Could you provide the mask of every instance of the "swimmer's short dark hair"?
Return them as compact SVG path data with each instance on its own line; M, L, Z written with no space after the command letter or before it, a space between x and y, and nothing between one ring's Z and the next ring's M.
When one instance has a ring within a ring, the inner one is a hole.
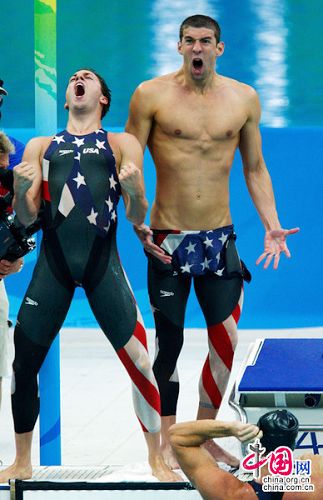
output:
M217 43L220 41L221 35L221 29L217 21L212 18L208 16L196 14L185 19L182 23L180 27L179 34L179 39L181 42L183 35L184 29L189 27L200 28L207 28L213 30L214 32Z

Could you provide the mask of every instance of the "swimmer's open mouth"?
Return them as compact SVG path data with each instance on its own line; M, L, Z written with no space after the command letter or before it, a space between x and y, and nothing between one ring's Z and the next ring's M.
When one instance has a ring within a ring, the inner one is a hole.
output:
M193 65L194 69L201 69L203 65L203 63L202 59L198 58L194 58L196 59L193 59Z
M83 83L82 82L78 82L75 86L75 95L78 96L83 96L85 93L85 88Z

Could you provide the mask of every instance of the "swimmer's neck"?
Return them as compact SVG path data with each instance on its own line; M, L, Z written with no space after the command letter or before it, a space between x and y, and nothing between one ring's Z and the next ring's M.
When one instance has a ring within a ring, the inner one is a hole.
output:
M212 71L207 75L205 79L201 80L193 79L191 75L189 70L183 65L182 68L175 73L175 78L177 82L188 90L194 92L198 94L205 94L209 90L214 89L222 78L216 71Z
M94 132L102 127L101 120L96 117L85 116L81 116L81 117L70 114L67 124L66 129L69 133L77 135L85 135Z

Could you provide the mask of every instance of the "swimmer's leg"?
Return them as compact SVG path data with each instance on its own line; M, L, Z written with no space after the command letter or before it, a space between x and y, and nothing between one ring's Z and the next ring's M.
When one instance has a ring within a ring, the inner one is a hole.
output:
M93 281L91 272L85 281L84 286L92 310L100 326L116 351L119 358L126 369L132 381L133 397L135 411L145 436L148 448L148 459L153 473L160 481L177 481L178 477L166 466L161 453L160 444L160 400L158 388L152 369L147 349L146 334L138 308L129 285L122 268L113 242L112 242L108 259L103 262L99 279Z
M200 400L196 419L212 419L216 417L226 390L231 371L234 353L237 342L237 327L243 304L243 291L242 280L238 277L227 280L210 275L196 279L194 284L197 296L207 323L209 352L202 371L199 383L199 390ZM216 460L224 462L234 467L239 466L239 460L218 446L214 441L210 439L205 446Z
M41 253L31 281L18 314L14 335L15 347L15 358L13 364L12 389L12 408L15 432L16 454L14 463L8 468L0 472L0 482L6 482L10 479L28 479L32 476L31 449L33 429L39 414L39 401L37 375L50 347L66 316L75 288L67 288L54 276L47 264L43 253Z
M172 469L179 468L178 463L170 444L169 433L170 426L176 422L177 404L180 384L177 367L177 363L183 344L184 317L191 284L191 278L182 276L175 272L171 265L166 265L149 255L148 266L148 290L156 328L156 341L155 358L153 368L160 392L161 402L161 430L163 455L166 462Z

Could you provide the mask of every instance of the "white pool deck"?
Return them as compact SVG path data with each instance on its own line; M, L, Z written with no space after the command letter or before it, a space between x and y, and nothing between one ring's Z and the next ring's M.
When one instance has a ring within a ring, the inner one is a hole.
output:
M99 329L63 329L61 333L61 411L62 433L62 464L66 466L122 466L119 470L120 479L141 476L150 472L146 461L146 449L144 439L133 409L130 382L128 376L109 343ZM185 343L179 360L180 394L178 409L178 421L191 420L195 418L198 401L198 381L207 351L207 343L206 330L202 329L185 330ZM285 330L239 330L239 339L228 389L219 413L219 418L226 420L236 419L234 411L228 406L227 398L235 379L238 369L248 350L248 346L257 338L323 338L323 327ZM11 463L14 457L14 440L10 401L10 377L3 380L2 408L0 414L0 458L4 465ZM39 434L37 425L34 435L32 457L34 466L39 465ZM220 444L233 453L239 454L240 450L238 442L233 438L223 438ZM148 330L149 353L152 359L154 351L154 330Z

